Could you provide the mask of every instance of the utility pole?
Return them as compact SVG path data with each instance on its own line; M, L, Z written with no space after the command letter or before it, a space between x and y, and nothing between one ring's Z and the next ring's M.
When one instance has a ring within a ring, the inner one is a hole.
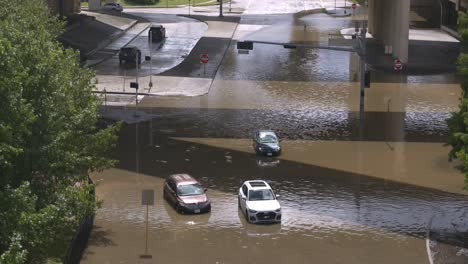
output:
M134 116L137 117L138 117L138 85L138 69L140 57L140 52L139 54L138 50L135 50L136 62L136 80L137 88L135 90L136 106Z
M219 0L220 4L220 6L219 17L223 17L223 0Z

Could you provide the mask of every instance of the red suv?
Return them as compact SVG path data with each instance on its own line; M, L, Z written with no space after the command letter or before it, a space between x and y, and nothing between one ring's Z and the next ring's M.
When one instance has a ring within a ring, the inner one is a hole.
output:
M175 208L177 212L182 213L188 213L195 214L209 212L211 211L211 204L206 194L207 189L204 189L200 183L194 178L187 174L175 174L167 178L164 185L163 194L165 200Z

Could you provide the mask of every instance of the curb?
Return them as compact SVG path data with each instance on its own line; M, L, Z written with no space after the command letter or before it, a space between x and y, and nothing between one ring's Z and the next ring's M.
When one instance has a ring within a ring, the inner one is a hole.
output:
M457 73L456 66L448 65L440 66L442 65L425 65L413 64L403 64L403 69L399 73L407 75L414 75L421 76L425 75L444 74L450 74ZM370 68L372 70L383 72L391 73L395 73L393 64L378 64L366 63Z
M325 13L326 11L326 9L324 8L315 8L317 9L312 9L300 11L298 12L293 15L295 18L300 18L304 16L312 14Z

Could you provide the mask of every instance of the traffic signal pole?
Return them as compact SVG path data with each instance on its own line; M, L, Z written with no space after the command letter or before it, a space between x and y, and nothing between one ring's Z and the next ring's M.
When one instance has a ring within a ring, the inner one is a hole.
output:
M364 108L365 90L366 58L366 37L367 31L366 26L364 20L363 22L363 26L361 29L359 40L359 47L358 51L357 51L360 57L360 67L361 71L360 86L360 111L359 116L361 120L364 119L364 113L365 109Z

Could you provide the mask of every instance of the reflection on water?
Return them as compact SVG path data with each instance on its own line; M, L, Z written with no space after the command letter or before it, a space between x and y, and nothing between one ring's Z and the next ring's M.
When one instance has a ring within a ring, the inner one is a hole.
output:
M462 217L467 215L467 204L466 196L451 194L424 188L384 181L356 175L343 177L339 173L329 174L311 167L283 161L274 169L262 175L255 163L250 165L236 153L231 153L241 169L232 172L221 164L213 168L205 167L198 169L195 164L192 170L178 169L180 162L170 158L168 164L173 164L171 169L154 166L148 172L148 155L143 155L140 161L143 172L138 175L126 170L110 170L98 175L104 179L100 184L98 195L106 201L97 216L97 224L105 223L106 228L131 227L132 231L125 239L131 241L134 235L141 235L144 229L145 208L140 205L140 193L142 188L154 188L156 201L155 206L150 208L149 222L150 236L150 252L159 252L159 259L169 259L175 252L171 248L190 248L204 254L209 262L216 260L233 261L241 254L250 258L258 258L262 255L264 259L257 262L275 261L277 255L265 256L263 252L272 251L278 254L295 255L296 263L308 263L307 259L326 260L329 256L331 248L340 253L337 262L345 261L348 250L353 249L360 258L346 263L362 263L362 258L368 263L383 257L382 263L415 263L424 262L426 257L424 245L429 220L436 216L430 235L445 247L463 247L464 239L456 233L464 230ZM267 179L280 196L283 213L282 224L266 225L254 225L246 222L242 213L238 210L236 194L241 181L258 178ZM208 194L212 202L212 213L198 215L180 215L162 199L162 177L172 170L189 172L210 188ZM182 263L188 260L187 255L177 255L175 263ZM84 263L97 263L94 255L87 255ZM303 253L304 246L314 248L313 252ZM113 242L118 245L124 244L114 237ZM446 218L436 217L442 213ZM369 248L373 248L373 253L369 254ZM173 145L174 150L181 148ZM460 230L452 228L454 224ZM279 260L275 263L287 263Z
M361 134L359 127L359 113L342 111L298 110L281 109L277 110L221 109L161 108L143 110L159 117L151 121L154 128L164 136L181 137L222 138L251 138L253 131L260 129L274 129L281 138L295 140L348 140L426 142L446 142L448 137L448 129L445 121L450 115L449 113L429 112L410 112L406 113L398 112L366 112L364 129ZM143 127L149 123L142 123Z
M163 229L167 232L197 233L202 232L209 237L212 232L234 229L236 239L241 239L244 235L256 237L269 236L304 236L323 239L333 239L337 234L352 240L360 237L371 240L390 240L394 243L408 243L409 237L425 240L428 222L434 215L442 212L447 215L464 214L468 211L466 196L369 177L349 172L341 171L287 161L276 162L277 158L264 158L248 153L232 151L175 140L162 133L160 125L155 122L151 125L156 129L150 133L148 124L140 123L138 130L132 125L124 127L117 154L121 161L119 168L132 171L137 167L141 174L156 177L151 179L156 190L156 197L161 191L162 178L174 173L186 172L198 178L204 186L210 188L209 195L212 201L212 213L196 216L179 215L161 199L158 204L152 219L155 230ZM237 208L237 191L243 180L262 179L269 181L276 193L281 195L280 201L283 209L283 219L279 229L275 226L252 226L245 223ZM100 217L115 218L128 223L136 222L143 223L143 217L138 206L139 192L134 190L127 193L122 190L109 199L113 202L101 210ZM178 128L176 120L169 122L163 122L171 125L175 132L172 136L186 135L191 126ZM135 132L139 130L141 140L136 149L134 140L127 140L135 137ZM443 241L453 244L465 243L460 240ZM152 145L148 145L148 132L152 135ZM123 176L130 183L136 183L131 177ZM135 150L138 154L138 167L135 162ZM190 162L186 162L187 157L179 153L188 153ZM192 117L179 121L185 123ZM450 220L443 223L450 227ZM205 133L211 129L200 129ZM164 158L166 163L157 162ZM234 131L222 131L230 134Z

